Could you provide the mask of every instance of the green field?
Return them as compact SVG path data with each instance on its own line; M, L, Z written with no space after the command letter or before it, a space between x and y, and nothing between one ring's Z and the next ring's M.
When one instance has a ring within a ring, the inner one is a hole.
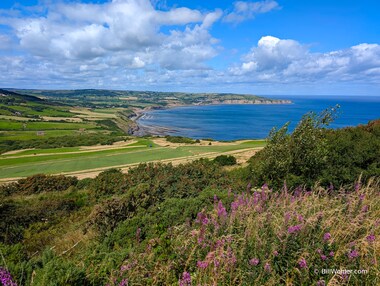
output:
M50 106L43 104L29 102L26 104L12 105L0 104L0 114L5 115L12 115L16 112L20 112L24 116L48 116L67 117L71 117L74 115L68 111L68 107L54 106Z
M92 129L97 128L96 124L92 123L78 123L56 122L41 122L37 121L29 122L21 122L6 120L0 120L0 130L6 130L4 131L13 130L26 130L24 131L33 130L78 130L82 128L87 129Z
M5 178L24 177L39 173L54 174L54 173L84 171L99 168L110 168L114 166L119 166L159 160L174 159L184 157L193 157L212 152L216 154L221 154L225 152L241 150L264 146L264 141L254 141L244 142L239 144L233 143L221 146L197 146L161 147L146 139L142 139L135 143L125 148L88 152L70 153L73 149L64 148L36 151L43 155L29 156L24 156L30 154L35 154L34 150L10 156L0 155L0 178ZM49 152L60 153L62 154L49 154Z
M0 141L9 140L24 140L39 139L55 137L69 135L79 135L79 132L76 130L46 130L48 131L44 131L44 135L42 136L37 135L37 131L0 131ZM101 132L102 133L100 129L99 132Z

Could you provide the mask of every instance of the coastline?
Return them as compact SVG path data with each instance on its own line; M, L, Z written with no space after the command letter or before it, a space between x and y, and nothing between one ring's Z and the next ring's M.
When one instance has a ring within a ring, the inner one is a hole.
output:
M141 109L133 108L134 115L129 118L134 124L133 128L130 129L130 134L134 136L140 137L149 135L164 136L169 132L174 133L178 131L167 127L159 126L147 126L142 124L138 122L140 118L144 117L150 112L156 110L166 110L181 107L207 106L224 105L275 105L290 104L294 103L290 100L284 100L280 99L268 100L270 99L262 101L263 100L235 100L215 101L208 103L182 104L170 104L166 106L151 106Z

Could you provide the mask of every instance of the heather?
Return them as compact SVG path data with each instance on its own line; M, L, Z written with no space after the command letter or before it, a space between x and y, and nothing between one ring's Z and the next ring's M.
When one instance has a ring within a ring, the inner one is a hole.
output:
M308 114L293 133L286 132L286 126L270 134L267 147L251 158L249 164L224 167L225 158L211 161L204 159L175 166L171 164L142 164L125 174L114 168L101 173L95 178L80 180L72 177L37 175L0 187L0 276L2 285L235 285L379 285L380 229L379 126L378 121L362 126L334 131L326 128L331 113L318 115ZM322 273L322 269L351 270L367 270L366 274Z
M155 238L141 243L137 240L137 251L129 256L111 276L111 285L122 285L123 281L128 281L131 285L146 284L172 285L178 281L179 285L341 285L376 285L380 283L379 256L380 197L378 182L371 182L359 189L341 189L332 194L327 190L317 187L312 191L298 189L291 193L284 187L280 192L275 192L266 186L261 189L251 189L240 192L230 192L229 197L232 201L229 205L216 197L210 210L199 212L193 221L171 229L166 238ZM324 275L320 273L323 269L364 269L369 271L367 275ZM169 244L170 256L165 258L161 256L160 247L165 243ZM147 230L139 230L139 235Z

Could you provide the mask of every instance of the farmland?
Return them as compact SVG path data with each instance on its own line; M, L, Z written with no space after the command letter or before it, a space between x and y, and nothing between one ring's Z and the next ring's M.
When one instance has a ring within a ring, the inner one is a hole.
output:
M105 169L114 167L125 168L144 162L159 161L190 161L202 157L215 157L221 154L228 153L240 153L263 147L266 143L262 140L225 143L212 142L210 146L208 141L202 141L198 144L166 144L164 140L152 138L150 139L140 139L125 143L115 147L109 146L95 148L77 147L67 148L24 150L26 151L6 153L0 156L0 178L4 181L14 178L24 177L40 173L53 174L62 173L76 175L90 173L94 175Z

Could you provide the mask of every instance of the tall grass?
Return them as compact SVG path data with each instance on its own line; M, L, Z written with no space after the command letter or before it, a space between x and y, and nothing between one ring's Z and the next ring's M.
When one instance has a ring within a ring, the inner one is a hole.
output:
M371 180L368 184L361 186L359 182L346 189L324 189L317 186L311 192L299 188L291 192L284 186L281 191L273 191L265 185L260 189L251 189L249 185L246 191L239 193L229 192L230 203L223 202L215 197L213 211L203 211L191 222L169 230L167 234L139 245L110 277L109 285L295 285L380 285L380 269L379 265L380 245L380 196L378 180ZM145 229L136 229L136 243L140 244L140 237ZM363 270L367 273L353 273Z

